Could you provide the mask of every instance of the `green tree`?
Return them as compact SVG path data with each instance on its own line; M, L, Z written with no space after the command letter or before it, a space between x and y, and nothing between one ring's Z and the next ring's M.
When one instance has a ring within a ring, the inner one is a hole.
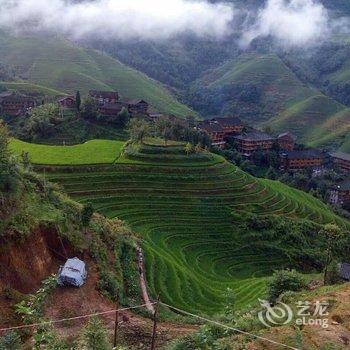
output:
M328 274L329 268L334 259L339 255L340 251L343 247L343 242L342 238L343 234L342 230L335 224L326 224L319 232L325 239L325 248L324 255L325 259L324 266L325 264L324 271L324 284L328 284Z
M271 303L275 303L281 294L287 291L299 291L305 287L305 282L303 277L298 273L294 270L279 270L274 273L271 279L268 284L268 299Z
M167 141L172 137L172 131L173 127L172 123L169 118L164 117L158 119L155 124L155 129L157 136L159 136L164 139L165 143L165 145L167 145Z
M270 166L266 173L266 176L268 179L275 180L277 179L278 175L277 171L272 167Z
M31 166L30 157L29 152L24 152L24 150L21 154L22 163L25 169L29 169Z
M94 210L92 205L89 201L89 203L85 204L82 210L81 215L81 223L86 232L91 220Z
M112 346L108 339L108 334L106 330L104 325L100 319L96 317L92 317L89 321L87 325L83 330L80 339L79 345L79 349L90 350L112 350Z
M192 153L194 149L193 150L193 145L189 142L188 142L185 147L185 151L187 155L191 154Z
M88 96L83 100L81 108L81 114L83 118L88 119L96 120L97 118L98 107L95 100L92 97Z
M203 147L202 147L201 143L197 143L197 145L195 147L195 153L201 153L203 151Z
M9 148L9 133L8 129L4 123L0 120L0 210L1 212L1 207L5 205L5 200L8 195L12 194L16 191L18 184L18 179L17 164L11 158L11 154Z
M151 132L150 125L145 120L137 118L134 118L129 121L128 126L128 130L130 137L133 142L138 142L143 143L143 142L146 137L150 136Z
M121 111L119 112L117 116L118 118L117 120L119 125L123 127L129 122L130 118L130 113L129 113L127 108L123 107Z
M0 121L0 166L3 165L8 164L10 158L9 143L9 131L7 127L3 121Z
M76 94L76 108L79 113L81 110L81 96L80 91L77 91Z
M59 116L59 107L55 104L51 103L49 104L41 105L37 107L32 109L29 116L25 121L23 128L23 132L26 136L30 136L31 139L44 138L50 137L54 133L55 129L55 123Z

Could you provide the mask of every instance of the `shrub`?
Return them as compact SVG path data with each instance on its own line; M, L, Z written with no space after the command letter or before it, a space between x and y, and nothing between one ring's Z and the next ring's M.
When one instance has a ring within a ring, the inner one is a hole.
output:
M0 350L17 350L21 349L21 341L20 337L17 333L13 331L8 331L10 332L5 333L5 335L1 337L0 338Z
M325 277L325 284L328 285L333 285L341 282L341 279L339 275L339 266L337 262L334 261L329 264Z
M272 278L268 284L268 299L271 303L275 303L279 296L283 293L287 291L299 291L303 289L306 285L305 281L301 274L298 273L294 270L280 270L275 272Z
M89 321L87 325L82 332L80 340L79 349L84 349L89 350L87 349L102 350L108 350L112 349L112 347L108 340L108 335L104 325L101 320L96 317L92 317Z
M118 299L119 291L119 284L116 278L113 274L113 273L106 271L100 273L100 278L98 284L98 288L102 291L106 292L111 299L114 300Z

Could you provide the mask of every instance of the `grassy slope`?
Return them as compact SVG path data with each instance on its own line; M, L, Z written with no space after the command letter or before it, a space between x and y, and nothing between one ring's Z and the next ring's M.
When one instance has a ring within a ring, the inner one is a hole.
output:
M343 138L350 130L350 110L345 108L339 103L321 94L319 94L306 99L292 106L275 118L270 121L277 130L287 129L293 132L297 135L301 136L301 140L313 146L320 146L324 145L331 146L338 148L343 140Z
M305 142L315 146L329 145L339 147L345 134L349 131L350 113L345 107L314 89L302 84L292 71L284 64L278 56L272 54L266 55L251 54L241 56L237 61L230 61L201 78L196 84L204 84L210 88L215 88L232 83L241 84L252 84L256 86L263 92L262 98L266 116L272 118L266 123L278 131L291 130L299 137L299 141ZM261 124L265 120L255 120L256 124Z
M192 110L178 102L168 91L165 87L143 74L124 65L118 61L95 51L82 48L64 40L56 39L30 38L12 38L0 36L0 55L2 61L16 68L17 74L26 78L29 82L70 93L80 90L84 93L91 89L118 90L123 97L142 98L148 101L157 110L182 116L193 114Z
M51 146L27 143L13 138L10 143L10 149L14 154L18 156L25 152L29 153L31 162L34 164L51 165L76 165L99 164L112 164L120 154L124 142L120 141L102 140L92 140L80 145L68 146Z
M341 151L345 152L350 153L350 133L348 133L344 139L344 141L340 149Z
M0 82L0 86L2 86L8 89L9 90L15 90L23 94L39 95L43 96L52 97L64 96L66 94L65 92L43 86L30 83L22 82Z
M263 93L263 104L266 105L266 113L269 115L275 111L280 110L282 106L287 106L301 100L306 97L314 95L316 91L303 85L297 78L284 64L275 54L265 55L251 54L249 55L242 55L239 59L227 62L216 69L210 72L199 80L196 84L204 84L210 88L215 88L233 83L238 84L252 84L258 87ZM262 122L257 119L257 123Z
M123 156L115 167L85 171L81 168L74 173L66 172L62 169L51 175L51 179L62 184L67 192L74 198L82 202L91 201L96 209L108 217L118 217L123 219L135 230L143 235L146 254L147 274L148 283L153 295L161 293L162 300L194 312L217 313L225 302L225 291L227 287L233 288L237 299L237 308L254 302L264 294L266 279L274 269L288 265L288 258L275 253L273 241L263 246L257 242L254 233L239 230L232 212L243 218L245 212L268 215L281 215L293 218L303 218L322 223L337 221L342 226L346 222L331 213L326 206L308 194L292 189L280 183L267 180L257 179L243 172L220 157L208 155L193 155L189 157L184 155L182 146L174 146L160 149L149 145L141 151Z

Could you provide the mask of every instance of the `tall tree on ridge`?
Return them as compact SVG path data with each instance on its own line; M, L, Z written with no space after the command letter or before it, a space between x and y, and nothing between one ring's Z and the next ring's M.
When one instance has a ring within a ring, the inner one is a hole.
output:
M76 107L78 112L82 111L81 110L81 98L80 91L77 91L76 94Z

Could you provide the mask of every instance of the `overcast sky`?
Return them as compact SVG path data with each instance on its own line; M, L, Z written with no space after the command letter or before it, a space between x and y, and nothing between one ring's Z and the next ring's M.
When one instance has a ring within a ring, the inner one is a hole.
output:
M94 37L107 39L111 37L122 39L138 38L145 39L167 39L177 34L185 32L192 32L200 36L208 36L222 38L237 30L235 19L240 13L231 3L221 2L214 4L210 3L205 0L97 0L86 3L73 3L63 0L0 0L0 25L17 33L24 31L47 31L62 34L75 39ZM241 43L248 45L254 39L260 36L270 36L283 46L298 46L311 45L328 35L331 26L327 10L316 0L267 0L265 7L250 14L250 20L241 37Z

